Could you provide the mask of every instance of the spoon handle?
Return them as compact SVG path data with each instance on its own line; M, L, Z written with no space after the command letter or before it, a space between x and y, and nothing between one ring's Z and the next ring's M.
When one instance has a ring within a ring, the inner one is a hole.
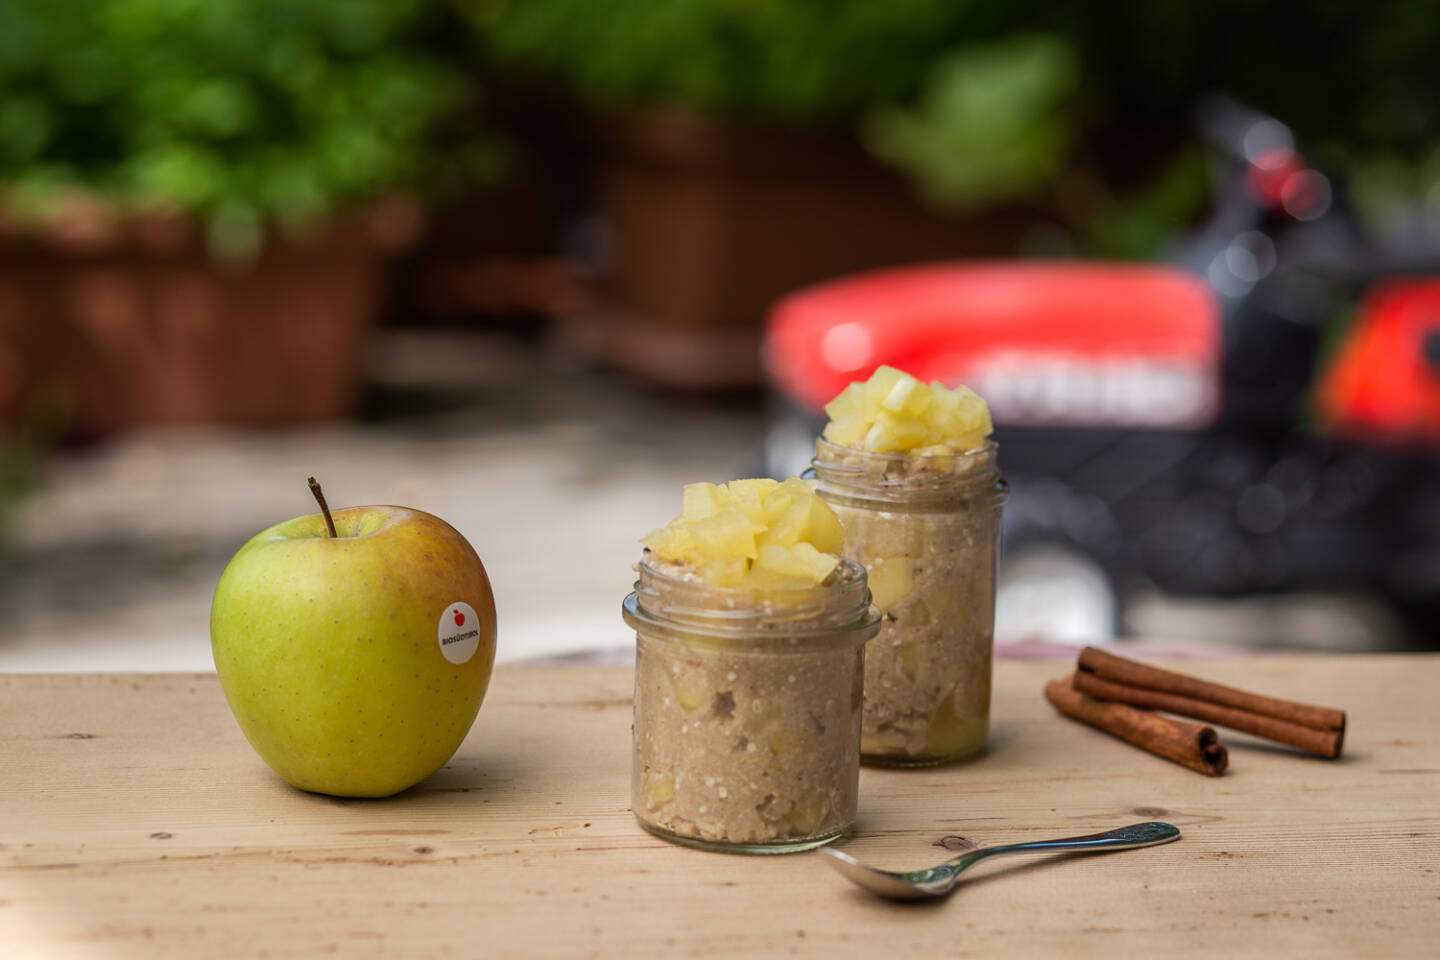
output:
M1003 845L980 849L956 858L943 865L957 874L979 860L998 855L1026 852L1068 850L1083 850L1099 852L1113 849L1132 848L1156 845L1178 839L1181 835L1179 829L1171 824L1153 821L1134 824L1099 833L1074 837Z

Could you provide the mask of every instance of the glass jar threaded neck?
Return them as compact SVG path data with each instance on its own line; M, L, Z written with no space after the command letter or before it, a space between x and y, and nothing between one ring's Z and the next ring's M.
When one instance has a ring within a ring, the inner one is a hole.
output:
M704 645L723 645L732 649L748 647L769 648L782 644L795 649L863 642L871 637L878 624L878 614L871 608L864 566L843 557L829 579L809 589L758 593L740 588L711 586L683 569L656 561L648 552L640 564L635 590L624 602L624 617L632 626L659 637Z
M817 440L812 467L821 494L828 500L880 507L891 505L903 508L951 509L964 506L991 505L998 507L1008 495L1008 486L1000 475L997 443L991 439L975 449L952 454L922 455L903 453L879 453L838 445L821 438Z

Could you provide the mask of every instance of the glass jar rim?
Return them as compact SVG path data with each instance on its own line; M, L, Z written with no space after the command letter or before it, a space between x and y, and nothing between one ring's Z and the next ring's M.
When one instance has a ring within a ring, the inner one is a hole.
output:
M990 436L978 447L949 454L879 453L836 444L821 437L816 440L816 455L807 474L813 474L823 495L856 501L897 505L945 507L951 503L973 505L977 494L981 495L981 506L998 506L1008 497L1008 486L1000 475L998 465L998 443ZM908 468L932 464L930 469L913 470Z
M674 577L641 559L640 577L622 605L622 615L629 626L652 635L696 645L781 653L863 644L878 632L882 618L877 608L872 605L863 566L843 556L840 561L847 574L841 584L832 585L829 598L821 586L773 594L775 604L757 603L755 593L741 588L712 586L699 581ZM680 595L672 606L644 601L672 588ZM696 605L695 600L713 600L715 605ZM848 594L840 588L852 586Z
M912 452L877 452L835 443L821 436L816 439L817 450L832 450L843 454L860 455L865 458L883 462L905 463L918 460L922 461L952 458L968 458L993 457L998 450L998 443L993 436L987 436L981 445L965 450L947 454L919 454Z

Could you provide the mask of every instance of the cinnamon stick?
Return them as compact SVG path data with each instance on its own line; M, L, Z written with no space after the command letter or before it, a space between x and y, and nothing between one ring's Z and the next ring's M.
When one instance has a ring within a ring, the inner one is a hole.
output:
M1097 700L1076 691L1072 686L1073 677L1049 682L1045 688L1045 697L1060 712L1104 731L1155 754L1210 776L1219 776L1228 766L1228 751L1220 744L1213 728L1174 719L1123 704Z
M1346 719L1343 711L1264 696L1135 662L1092 647L1083 648L1072 682L1075 690L1093 697L1192 717L1286 744L1332 759L1338 757L1343 747Z

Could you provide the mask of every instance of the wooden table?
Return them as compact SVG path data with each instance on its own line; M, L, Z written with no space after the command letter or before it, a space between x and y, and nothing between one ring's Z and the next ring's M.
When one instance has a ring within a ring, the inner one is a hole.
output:
M949 902L911 906L880 902L851 887L812 854L762 858L711 854L663 843L639 831L628 812L630 672L626 667L501 668L474 730L451 764L420 787L385 801L340 800L297 792L273 776L241 738L212 675L16 675L0 679L0 957L420 955L424 956L854 956L1157 957L1184 956L1435 956L1440 940L1440 655L1342 658L1252 658L1191 663L1192 673L1350 710L1346 757L1328 763L1230 735L1232 771L1210 780L1057 716L1041 698L1042 682L1066 669L1060 661L998 663L992 750L976 763L925 771L864 771L859 834L847 847L884 865L920 865L946 855L937 842L988 844L1082 833L1150 818L1180 824L1184 840L1153 849L1048 862L1016 858L983 865Z

